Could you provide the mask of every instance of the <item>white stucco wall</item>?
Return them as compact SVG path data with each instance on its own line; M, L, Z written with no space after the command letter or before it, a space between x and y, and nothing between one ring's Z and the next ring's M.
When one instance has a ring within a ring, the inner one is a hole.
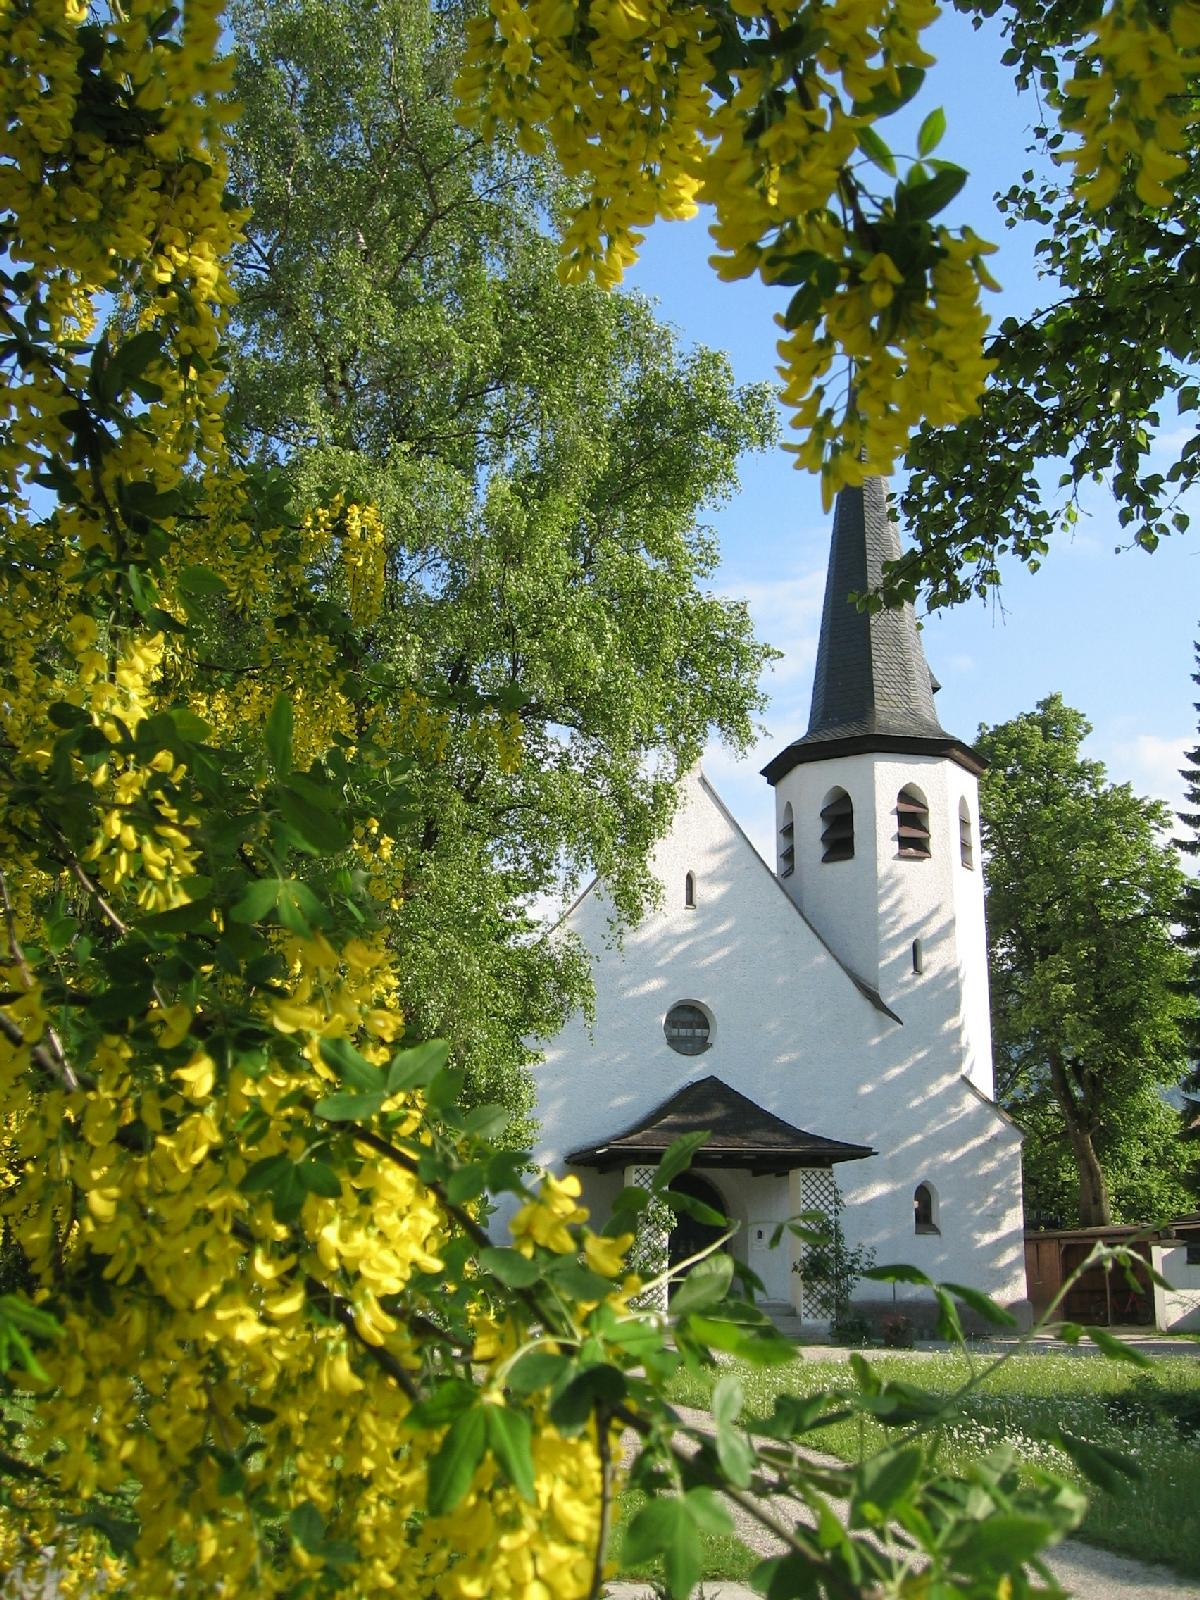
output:
M592 1029L576 1018L552 1044L536 1073L542 1134L539 1159L560 1171L570 1150L602 1141L632 1125L689 1082L714 1074L768 1110L809 1132L872 1147L875 1157L837 1166L847 1238L873 1247L880 1261L912 1261L933 1275L973 1284L1007 1302L1025 1297L1018 1134L965 1078L962 997L952 915L930 901L951 870L946 859L894 865L917 868L914 878L899 878L882 909L881 975L894 984L896 1021L863 995L746 840L698 771L686 779L676 822L654 856L654 869L664 886L664 905L613 949L602 891L596 887L580 900L566 921L595 957L596 1013ZM788 1181L704 1169L702 1155L695 1168L714 1183L743 1227L736 1250L765 1278L769 1298L791 1298L790 1259L783 1253L764 1259L751 1228L788 1215ZM665 1042L662 1020L679 1001L699 1002L714 1018L710 1047L698 1056L681 1056ZM870 789L856 828L869 816L875 793L894 795L903 782L920 781L932 809L954 807L954 859L957 863L957 797L935 763L917 781L908 762ZM936 1189L940 1234L916 1235L913 1226L913 1190L923 1180ZM582 1171L587 1202L602 1217L621 1176ZM911 939L919 935L929 940L925 973L911 974ZM696 906L683 904L687 872L695 874ZM865 919L864 907L843 904L847 917ZM831 773L820 782L821 797L839 778ZM833 914L833 896L826 897L820 914Z
M1186 1245L1169 1246L1152 1245L1152 1265L1167 1281L1169 1288L1157 1283L1154 1288L1155 1320L1157 1328L1164 1332L1200 1332L1200 1264L1188 1265Z
M798 764L775 787L777 828L781 826L786 806L791 804L796 870L782 885L834 952L910 1022L911 1007L949 1019L960 1032L960 1070L989 1098L993 1087L983 882L980 860L977 780L965 768L942 756L861 754ZM852 860L823 863L821 812L835 786L846 791L854 803L855 851ZM923 795L929 810L930 858L904 859L898 857L896 803L901 789L912 785ZM958 808L965 802L970 817L973 866L962 864ZM913 972L913 940L921 940L922 973Z

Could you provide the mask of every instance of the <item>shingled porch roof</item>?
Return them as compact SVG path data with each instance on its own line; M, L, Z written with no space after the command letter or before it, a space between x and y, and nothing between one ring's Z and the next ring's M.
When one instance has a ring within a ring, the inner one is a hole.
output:
M570 1153L568 1163L606 1170L659 1159L676 1139L685 1134L705 1132L710 1136L696 1157L696 1166L745 1169L756 1175L780 1175L797 1168L829 1167L838 1162L863 1159L877 1153L869 1147L830 1139L800 1129L763 1108L716 1077L709 1076L680 1090L634 1125L608 1139Z

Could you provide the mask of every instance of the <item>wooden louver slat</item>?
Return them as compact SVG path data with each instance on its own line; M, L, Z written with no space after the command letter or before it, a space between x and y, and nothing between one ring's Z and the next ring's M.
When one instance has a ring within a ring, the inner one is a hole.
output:
M854 837L853 804L849 794L840 790L819 814L825 826L822 833L823 863L853 859L854 854Z

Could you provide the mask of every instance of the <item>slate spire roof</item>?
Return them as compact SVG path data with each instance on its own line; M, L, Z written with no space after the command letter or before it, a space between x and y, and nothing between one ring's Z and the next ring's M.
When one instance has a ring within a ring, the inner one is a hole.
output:
M842 488L836 503L809 725L806 734L778 755L762 770L772 785L797 763L868 750L911 750L931 754L947 754L979 771L982 764L941 726L933 701L935 685L925 658L911 604L870 613L859 609L850 598L878 587L884 565L902 554L898 531L889 514L886 482L875 476L859 487Z

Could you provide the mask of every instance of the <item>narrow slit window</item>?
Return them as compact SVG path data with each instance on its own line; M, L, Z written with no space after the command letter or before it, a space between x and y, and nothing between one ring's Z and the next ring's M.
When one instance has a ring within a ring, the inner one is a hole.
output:
M931 852L928 806L922 794L913 786L906 786L898 795L896 810L898 855L906 859L929 859Z
M831 793L820 814L823 827L821 842L823 850L822 861L826 863L852 859L854 855L854 830L853 803L848 793L841 789L834 789Z
M931 1186L925 1183L917 1184L914 1194L914 1231L919 1234L935 1234L940 1232L935 1215L935 1199Z
M918 938L912 941L912 969L915 975L924 971L924 953L922 940Z
M967 803L964 798L959 804L959 830L961 863L964 867L974 869L974 850L971 817Z
M789 877L794 873L795 867L794 823L792 806L789 801L784 807L782 824L779 830L778 870L780 879Z
M685 908L694 909L696 905L696 896L695 875L690 870L685 877L684 904Z

